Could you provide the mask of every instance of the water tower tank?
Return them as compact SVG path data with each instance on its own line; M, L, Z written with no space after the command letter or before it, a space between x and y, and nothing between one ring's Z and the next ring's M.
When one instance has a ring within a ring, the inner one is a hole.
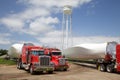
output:
M68 5L66 5L66 7L65 5L63 9L64 13L65 14L71 14L72 12L72 7Z

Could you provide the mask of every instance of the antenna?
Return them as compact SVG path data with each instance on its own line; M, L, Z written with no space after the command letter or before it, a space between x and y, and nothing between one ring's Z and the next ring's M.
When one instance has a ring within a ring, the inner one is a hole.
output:
M62 50L65 48L71 47L70 46L68 43L71 43L71 46L72 46L72 6L68 5L65 5L63 8L63 15L62 28L62 34L63 32L62 37ZM69 41L69 36L70 38L71 41ZM64 40L64 38L65 38L65 39Z

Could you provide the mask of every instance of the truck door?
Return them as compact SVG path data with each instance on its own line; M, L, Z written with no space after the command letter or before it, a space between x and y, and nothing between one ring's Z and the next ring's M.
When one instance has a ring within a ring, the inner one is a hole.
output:
M26 63L26 49L27 48L23 47L22 52L22 63Z
M116 59L117 67L117 71L120 71L120 44L116 46Z
M26 54L26 60L27 64L30 63L31 58L30 57L31 54L29 50Z

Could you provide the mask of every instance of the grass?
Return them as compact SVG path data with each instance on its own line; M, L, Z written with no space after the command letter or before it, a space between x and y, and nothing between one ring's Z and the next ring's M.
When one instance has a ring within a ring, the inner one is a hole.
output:
M0 64L11 65L15 65L16 63L16 62L12 60L8 60L1 58L0 59Z

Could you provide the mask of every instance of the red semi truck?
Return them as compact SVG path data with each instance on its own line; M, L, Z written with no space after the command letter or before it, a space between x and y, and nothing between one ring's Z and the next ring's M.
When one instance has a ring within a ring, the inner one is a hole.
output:
M21 47L19 44L17 45L18 44L14 45L9 49L9 54L15 56L18 58L18 62L17 67L19 69L24 69L28 71L32 74L34 74L36 72L41 72L45 71L49 73L53 73L54 69L54 65L52 61L51 63L51 57L44 54L44 50L43 48L38 46L34 46L33 44L23 44ZM17 56L16 55L17 53Z
M97 59L97 66L98 70L102 71L113 72L115 71L120 72L120 44L118 44L115 42L109 42L107 45L106 50L106 54L104 59Z
M56 70L60 70L67 71L67 70L69 67L68 62L67 62L65 57L61 55L63 54L62 53L59 49L55 48L45 48L44 51L45 49L45 54L49 55L50 57L51 55L51 60L54 64L54 69Z

